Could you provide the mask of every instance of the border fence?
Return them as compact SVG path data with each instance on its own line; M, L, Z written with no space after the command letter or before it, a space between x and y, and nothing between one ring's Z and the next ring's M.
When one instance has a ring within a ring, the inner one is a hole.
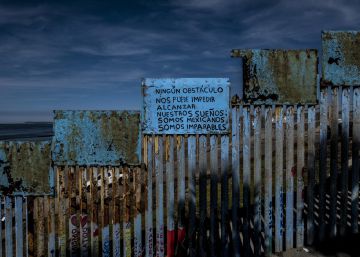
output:
M29 188L20 176L27 171L13 165L27 159L25 165L36 165L42 157L39 152L34 158L16 154L25 148L30 157L34 147L23 148L24 143L2 142L0 154L0 167L7 180L1 179L0 230L0 256L137 256L262 256L306 245L312 245L330 238L359 232L360 112L360 88L351 75L351 86L345 79L338 83L339 77L324 76L317 102L289 103L293 95L282 95L282 103L262 102L244 102L234 98L229 103L229 133L209 134L140 134L136 124L140 124L140 115L136 112L55 112L55 139L45 144L52 147L52 157L46 152L43 157L51 159L49 178L54 181L43 195L39 194L41 176L30 184L31 194L24 193ZM261 100L264 91L260 88L256 91Z

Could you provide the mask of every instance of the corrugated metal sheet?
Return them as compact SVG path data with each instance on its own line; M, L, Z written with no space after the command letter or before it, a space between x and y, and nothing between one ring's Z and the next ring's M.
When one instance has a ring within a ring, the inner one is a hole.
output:
M134 164L139 164L141 143L140 136L140 112L134 111L55 111L54 122L54 148L52 156L55 165L107 165Z
M317 75L318 71L318 61L317 50L277 50L255 49L247 50L232 50L232 57L242 57L244 60L243 65L244 91L244 102L254 104L316 104Z
M324 31L322 34L322 49L323 53L322 58L322 84L339 86L344 85L360 85L360 31Z
M27 142L8 142L2 141L0 144L0 191L2 195L17 194L31 195L48 194L53 193L54 178L51 166L51 144L49 141Z

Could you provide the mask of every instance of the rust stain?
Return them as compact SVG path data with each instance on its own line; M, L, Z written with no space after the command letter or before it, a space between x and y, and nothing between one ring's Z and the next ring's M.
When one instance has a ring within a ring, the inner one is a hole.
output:
M154 141L155 154L158 154L159 152L159 137L157 136Z
M316 103L317 67L318 63L317 56L317 50L310 49L302 50L280 50L251 49L247 50L233 50L232 57L241 57L244 59L243 66L244 90L244 99L246 103L261 104L295 104Z
M119 165L123 163L134 165L139 163L141 147L140 146L140 113L132 111L58 111L63 114L60 116L55 113L54 128L54 142L53 160L56 165ZM56 117L62 117L58 119Z
M51 176L50 172L51 166L51 143L47 141L41 142L4 142L0 144L0 164L0 170L4 176L1 177L0 182L0 190L4 195L15 194L27 194L25 195L34 194L48 194L52 193Z
M171 137L167 136L167 140L165 142L165 150L166 148L165 152L165 156L167 162L170 158L170 138Z
M322 81L321 86L343 86L360 85L360 31L324 31L322 34L322 46L323 50L322 61Z
M297 173L297 170L295 166L294 165L291 169L291 173L292 177L295 177Z

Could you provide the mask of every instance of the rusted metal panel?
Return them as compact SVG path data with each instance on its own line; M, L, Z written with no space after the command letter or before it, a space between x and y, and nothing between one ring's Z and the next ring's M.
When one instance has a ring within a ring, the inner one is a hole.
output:
M312 49L302 50L282 50L251 49L247 50L232 50L232 57L240 57L244 59L243 65L244 91L244 99L245 103L256 104L312 104L316 103L316 96L318 65L318 59L317 50Z
M131 164L138 164L140 159L140 151L141 147L140 134L140 112L134 111L55 111L54 115L54 149L52 155L53 160L56 165L119 165L124 163Z
M52 194L54 189L54 179L51 164L51 144L49 141L27 142L4 141L0 141L0 193L4 195L31 195Z
M336 86L349 85L360 85L360 31L323 31L322 36L322 85L332 85Z

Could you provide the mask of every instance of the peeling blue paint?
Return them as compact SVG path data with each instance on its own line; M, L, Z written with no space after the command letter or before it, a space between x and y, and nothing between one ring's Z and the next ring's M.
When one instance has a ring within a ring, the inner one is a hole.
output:
M287 50L250 49L246 50L232 50L232 57L240 57L244 59L243 65L244 91L244 102L250 104L314 104L318 101L316 96L318 65L317 50L312 49L302 50Z
M322 31L322 81L324 86L328 85L341 86L360 85L360 31Z
M102 165L139 164L140 158L141 143L140 130L140 112L136 111L55 111L54 124L54 144L52 156L55 165Z
M54 177L53 170L51 166L51 142L49 141L23 142L19 141L0 141L0 193L3 195L35 195L54 194Z

